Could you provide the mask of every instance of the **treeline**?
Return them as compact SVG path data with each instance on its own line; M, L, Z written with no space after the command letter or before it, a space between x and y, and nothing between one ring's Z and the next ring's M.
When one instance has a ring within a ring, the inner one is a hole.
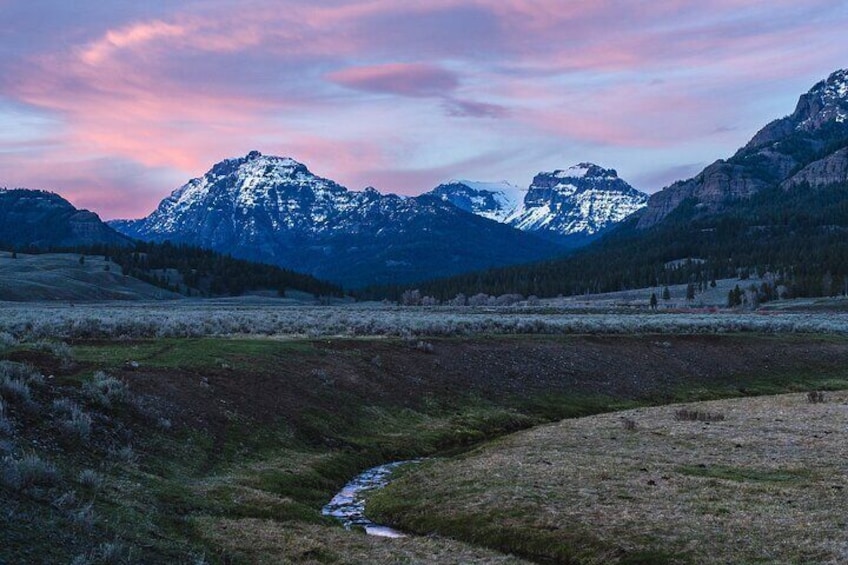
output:
M543 297L609 292L656 286L693 283L702 285L717 279L770 274L780 280L788 296L818 296L848 293L848 183L823 188L799 186L787 191L777 188L763 190L750 199L730 203L722 213L705 216L700 213L694 201L684 201L663 223L648 230L636 230L637 218L631 218L601 240L563 259L472 273L416 285L422 293L443 301L460 294L471 295L481 293L496 295L513 293ZM375 287L363 290L361 297L398 299L405 289L398 287Z
M84 247L40 249L27 248L26 252L72 252L87 255L105 256L109 261L119 267L122 274L134 277L162 288L187 295L210 296L237 296L249 291L271 290L284 297L286 290L297 290L319 297L339 297L344 295L343 289L337 285L320 280L312 276L271 265L239 259L213 251L184 244L137 242L132 246L93 245Z

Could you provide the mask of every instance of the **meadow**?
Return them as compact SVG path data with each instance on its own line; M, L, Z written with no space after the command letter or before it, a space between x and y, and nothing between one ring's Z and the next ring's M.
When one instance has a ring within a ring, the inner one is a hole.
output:
M362 469L393 460L434 457L422 470L438 482L444 462L461 464L485 449L496 450L516 432L563 420L625 438L654 438L654 415L619 411L726 398L748 401L762 395L823 390L830 410L840 406L830 391L848 389L848 325L837 311L826 314L790 310L771 313L601 310L550 303L504 307L400 307L382 304L310 305L256 298L226 300L64 304L0 303L0 532L0 561L81 563L513 563L562 558L540 555L506 537L494 542L488 533L460 527L411 492L404 507L375 499L375 515L417 534L402 540L382 540L345 530L319 512L340 486ZM623 563L653 549L649 537L631 536L614 546ZM579 446L538 439L550 463L579 455ZM545 519L531 504L513 516L521 538ZM493 506L480 511L494 519L513 505L499 506L500 492L481 481L479 495ZM536 500L551 496L540 474L531 486L516 480L514 494ZM560 543L579 550L583 541L608 535L589 522L578 538L565 536ZM608 555L606 541L578 555L581 562ZM731 473L740 466L722 463L706 473ZM463 510L478 525L479 500ZM681 453L677 468L701 469ZM578 418L607 413L604 426ZM523 466L522 457L504 462L504 470ZM448 497L453 483L447 480L437 496ZM624 416L634 421L635 431L622 428ZM694 529L687 538L710 541ZM626 444L638 450L645 446L634 439ZM674 546L671 559L687 553Z
M848 421L848 393L823 393L815 402L806 394L780 395L631 410L564 421L512 435L455 458L437 459L404 469L387 489L372 496L368 503L374 516L421 535L441 534L516 553L540 562L617 563L842 563L848 559L845 537L844 491L848 486L848 451L842 436Z

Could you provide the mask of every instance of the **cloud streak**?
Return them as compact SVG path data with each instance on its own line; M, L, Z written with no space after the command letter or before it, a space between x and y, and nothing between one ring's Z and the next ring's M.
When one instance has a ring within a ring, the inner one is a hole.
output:
M393 63L373 66L348 68L330 73L327 77L332 82L351 88L369 92L392 94L413 97L439 97L449 95L459 86L459 80L456 74L435 65L418 63Z

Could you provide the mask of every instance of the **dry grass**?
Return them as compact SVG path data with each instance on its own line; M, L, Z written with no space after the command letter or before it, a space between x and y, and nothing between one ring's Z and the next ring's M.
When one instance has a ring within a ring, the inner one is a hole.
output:
M619 562L640 554L652 556L649 561L712 563L751 562L847 562L845 496L848 485L848 444L843 436L848 425L848 392L829 393L827 403L809 404L805 394L705 402L686 407L690 410L726 416L719 422L682 421L674 416L681 406L640 409L567 421L516 434L460 458L417 466L372 500L371 507L403 528L458 535L500 547L521 547L520 541L535 537L537 543L523 549L526 554L548 551L547 558L577 557L580 562ZM636 422L636 430L622 431L622 417ZM489 531L500 532L495 540Z
M355 532L349 532L337 527L253 519L240 520L202 518L194 520L195 528L205 539L224 549L228 556L241 562L260 564L299 563L327 563L352 564L372 563L445 564L519 564L525 562L515 558L447 539L418 537L401 539L386 539Z

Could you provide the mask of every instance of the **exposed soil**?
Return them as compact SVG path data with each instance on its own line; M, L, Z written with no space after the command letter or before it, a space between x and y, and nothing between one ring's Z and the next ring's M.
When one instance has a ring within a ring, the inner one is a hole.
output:
M744 377L773 374L776 379L792 375L839 374L848 366L848 340L807 336L779 336L728 335L724 336L638 336L514 337L432 340L432 353L418 348L416 343L382 340L322 340L310 342L314 349L302 351L282 349L276 366L265 363L252 365L249 358L203 370L126 368L119 374L138 392L159 397L173 406L172 420L221 432L235 416L261 424L300 420L306 411L333 411L338 402L415 408L434 398L465 402L470 396L499 402L520 401L534 395L596 395L625 400L668 400L679 390L719 384L745 395Z

